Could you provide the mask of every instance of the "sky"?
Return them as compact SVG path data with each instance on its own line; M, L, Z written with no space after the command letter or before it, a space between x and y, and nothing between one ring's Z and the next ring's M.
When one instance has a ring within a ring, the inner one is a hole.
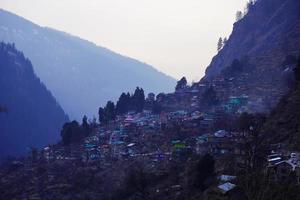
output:
M205 74L205 69L209 64L212 58L217 52L217 42L219 37L228 37L232 30L233 24L235 20L235 13L239 10L243 10L247 0L0 0L0 7L21 16L42 26L46 26L70 33L126 56L134 58L153 66L157 69L177 79L186 76L189 82L197 81Z

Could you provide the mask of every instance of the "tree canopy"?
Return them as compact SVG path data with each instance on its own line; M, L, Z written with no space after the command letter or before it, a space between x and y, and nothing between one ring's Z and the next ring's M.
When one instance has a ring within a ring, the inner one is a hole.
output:
M125 94L126 93L122 93L117 102L116 106L116 110L117 114L124 114L128 112L130 108L131 101L131 97L129 93Z
M215 91L213 87L209 87L202 95L202 101L204 105L209 106L216 105L218 103L218 99Z
M116 114L122 115L130 111L141 112L143 111L145 104L145 97L144 90L141 88L137 87L133 95L131 95L128 93L122 93L117 102L116 107Z
M91 130L91 128L87 120L88 120L87 116L85 114L82 120L82 125L81 125L85 136L88 136L90 134Z
M116 116L117 115L121 115L125 114L130 111L138 112L142 112L144 108L145 104L145 97L144 90L141 88L137 87L133 95L130 95L130 93L125 93L123 92L120 96L116 104L116 106L113 101L108 101L105 107L100 107L98 111L99 119L100 124L107 124L110 120L115 120Z
M177 83L175 90L177 91L178 90L185 88L187 85L187 81L186 77L182 77Z
M63 129L61 131L62 142L64 145L68 145L72 143L76 143L81 141L81 139L85 137L85 136L78 122L76 121L71 121L73 122L68 122L64 124Z
M98 117L99 115L98 119L100 124L104 123L104 108L100 107L98 111Z
M220 37L217 44L217 50L220 51L222 49L223 45L223 39Z
M144 107L145 99L144 90L141 88L137 87L133 96L132 97L132 104L134 108L135 111L138 112L142 112Z

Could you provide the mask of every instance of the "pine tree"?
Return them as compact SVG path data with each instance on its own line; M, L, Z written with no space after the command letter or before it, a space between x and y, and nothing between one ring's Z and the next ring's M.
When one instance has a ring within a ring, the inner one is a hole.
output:
M108 101L105 108L104 109L104 122L107 123L112 120L115 120L116 114L115 106L113 102L112 101Z
M240 21L243 17L243 15L242 11L237 11L236 16L236 22Z
M133 97L132 95L131 102L133 107L136 112L142 112L144 108L145 100L144 90L141 88L137 87L135 91Z
M127 99L127 95L124 93L122 93L117 102L116 107L116 113L119 114L125 114L128 110L129 103Z
M175 90L177 91L186 87L187 85L187 81L186 77L182 77L177 83Z
M222 49L223 45L223 39L220 37L218 41L217 48L218 52L219 51Z
M137 112L142 112L144 108L145 102L145 96L144 91L141 87L140 89L138 99Z
M226 36L223 40L223 48L225 46L228 40Z
M104 123L104 110L101 106L98 111L98 116L99 116L98 120L99 118L99 123L102 124Z
M77 121L73 121L71 122L65 123L61 132L62 141L64 145L68 145L72 143L76 143L82 140L85 136L82 130Z
M82 125L81 125L85 136L88 136L89 135L91 130L90 129L90 125L89 125L87 120L88 120L87 116L85 114L82 120Z

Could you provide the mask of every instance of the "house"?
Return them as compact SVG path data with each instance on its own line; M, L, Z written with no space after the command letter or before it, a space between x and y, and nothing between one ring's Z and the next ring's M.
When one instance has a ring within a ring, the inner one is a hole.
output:
M283 161L282 155L278 153L272 152L272 154L268 155L267 162L268 162L268 166L270 167L275 165L278 164L278 163Z
M228 175L222 175L217 178L221 181L219 182L227 182L232 181L236 179L236 176Z
M124 123L126 124L130 124L135 122L134 117L131 115L129 115L125 118Z
M236 185L229 182L227 182L218 186L217 187L219 191L223 194L225 194L231 191L235 188L236 188Z
M290 154L290 158L285 160L278 154L279 155L274 154L268 156L268 160L267 173L269 173L272 180L279 181L285 180L289 178L295 178L298 184L300 184L300 154L294 152Z
M238 188L238 186L232 183L228 182L221 184L214 188L210 189L207 191L204 199L211 200L225 200L234 199L243 200L247 199L247 198L242 190Z
M220 130L214 133L202 135L196 138L196 152L199 154L204 154L209 153L215 156L220 156L225 155L234 154L234 149L236 145L233 137L227 131L223 130Z
M227 131L223 130L220 130L214 133L215 138L216 137L224 137L229 136L229 133Z

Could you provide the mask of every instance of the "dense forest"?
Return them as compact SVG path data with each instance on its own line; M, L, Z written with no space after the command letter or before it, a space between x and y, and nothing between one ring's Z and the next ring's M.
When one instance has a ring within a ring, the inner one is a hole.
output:
M0 96L0 131L5 130L0 136L0 152L20 154L29 149L27 157L7 158L0 168L0 199L12 199L115 200L288 200L300 200L300 26L300 0L249 0L244 12L238 11L231 36L219 39L217 46L218 52L207 69L205 77L198 82L188 83L186 77L181 78L174 87L175 92L171 93L145 94L145 88L141 86L124 89L105 103L97 101L98 115L90 119L84 114L81 121L69 121L61 108L40 80L35 76L33 68L29 60L11 44L0 43L0 85L6 95ZM76 88L81 96L85 97L80 88Z
M97 108L99 104L103 105L110 100L116 100L123 91L133 90L138 86L143 87L145 91L157 93L160 92L172 92L176 80L155 69L154 67L140 61L121 55L110 50L78 37L50 28L41 27L21 17L7 11L0 9L0 28L0 40L6 42L15 43L16 47L28 56L33 64L36 74L52 93L67 114L72 118L79 120L85 114L91 116L97 114Z
M45 86L35 74L31 62L24 56L22 52L18 51L13 44L0 43L0 85L2 93L0 97L1 112L0 113L0 128L1 132L0 137L0 157L2 158L9 155L24 155L30 148L34 148L57 142L59 138L59 133L63 123L69 119L52 95Z

